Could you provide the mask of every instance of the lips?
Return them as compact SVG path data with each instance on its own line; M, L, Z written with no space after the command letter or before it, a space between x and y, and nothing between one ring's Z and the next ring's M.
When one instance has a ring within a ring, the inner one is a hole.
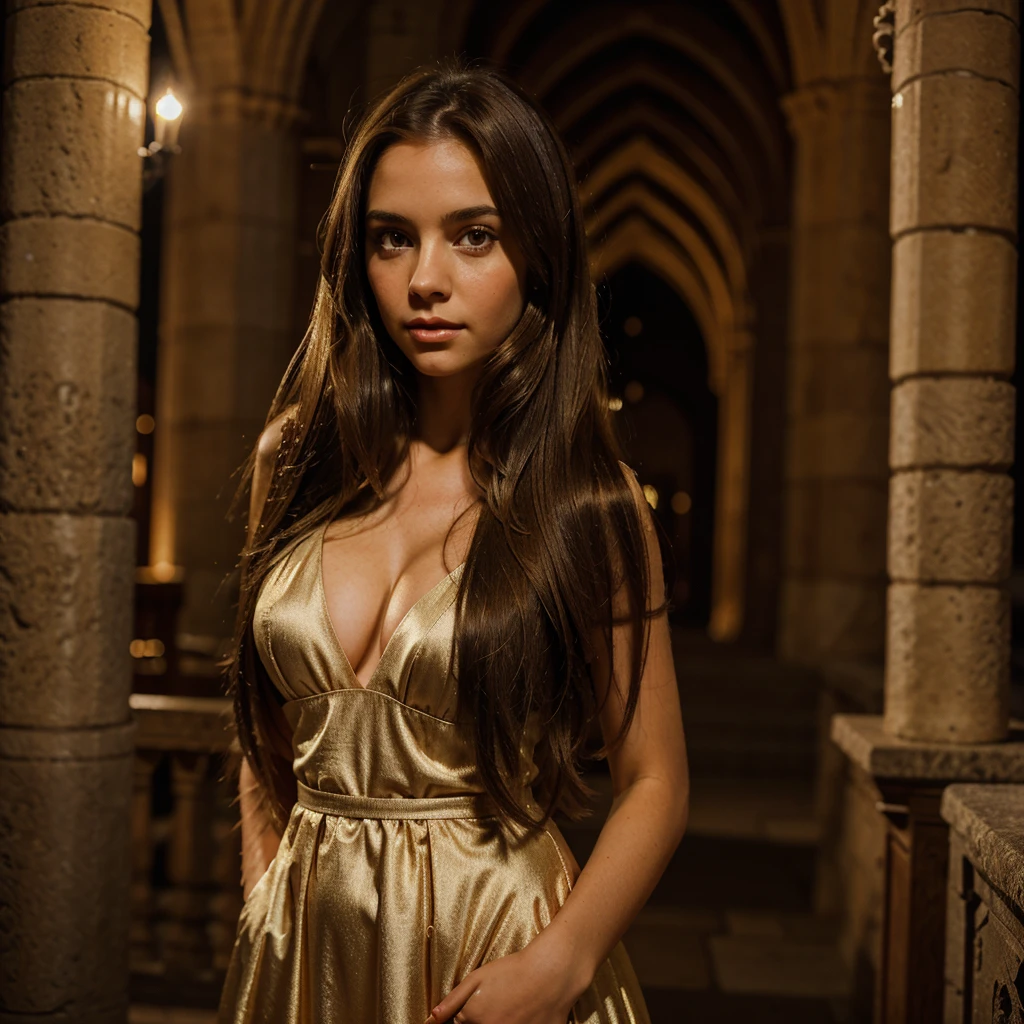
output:
M418 341L425 342L439 342L452 340L463 329L464 325L445 320L441 318L417 318L406 323L405 325L411 336Z

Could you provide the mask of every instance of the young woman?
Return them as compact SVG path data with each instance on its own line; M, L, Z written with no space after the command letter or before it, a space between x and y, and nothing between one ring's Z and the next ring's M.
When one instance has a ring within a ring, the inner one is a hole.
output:
M445 67L413 73L371 111L351 139L322 229L322 274L309 329L281 384L252 463L250 521L232 674L240 745L244 907L222 998L221 1021L510 1024L621 1023L649 1020L620 937L651 892L685 831L688 777L657 535L638 483L620 461L609 418L603 354L572 167L547 118L515 87L489 71ZM588 792L578 771L581 752L599 727L615 793L612 811L582 873L550 817L555 810L578 814Z

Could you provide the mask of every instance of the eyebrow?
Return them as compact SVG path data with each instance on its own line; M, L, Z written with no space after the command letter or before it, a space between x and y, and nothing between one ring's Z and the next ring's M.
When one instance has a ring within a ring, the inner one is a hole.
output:
M478 205L449 212L442 217L442 224L471 220L485 216L500 216L498 210L490 205ZM410 225L412 221L408 217L384 210L369 210L366 215L366 220Z

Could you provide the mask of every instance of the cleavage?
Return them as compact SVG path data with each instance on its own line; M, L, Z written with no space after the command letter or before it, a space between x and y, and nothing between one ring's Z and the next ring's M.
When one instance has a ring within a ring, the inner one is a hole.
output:
M414 557L389 591L369 581L381 578L380 564L384 559L384 553L357 542L358 534L331 539L328 526L320 538L320 570L327 616L355 683L365 688L373 684L378 668L401 627L412 617L410 613L454 574L454 569L443 576L445 566L436 567L430 575L423 563L440 562L439 548L431 555L424 554ZM409 579L409 568L417 562L421 565Z

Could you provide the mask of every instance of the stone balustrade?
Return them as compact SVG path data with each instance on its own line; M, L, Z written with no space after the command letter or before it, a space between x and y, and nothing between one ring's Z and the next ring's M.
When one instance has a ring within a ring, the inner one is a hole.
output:
M950 832L946 941L944 1024L1019 1024L1024 1021L1024 785L958 784L945 789L940 810Z
M234 783L227 770L227 753L233 735L229 699L132 694L131 705L138 724L132 810L132 905L130 955L134 995L161 1001L172 994L208 1004L218 990L229 955L242 902L239 871L240 846Z

